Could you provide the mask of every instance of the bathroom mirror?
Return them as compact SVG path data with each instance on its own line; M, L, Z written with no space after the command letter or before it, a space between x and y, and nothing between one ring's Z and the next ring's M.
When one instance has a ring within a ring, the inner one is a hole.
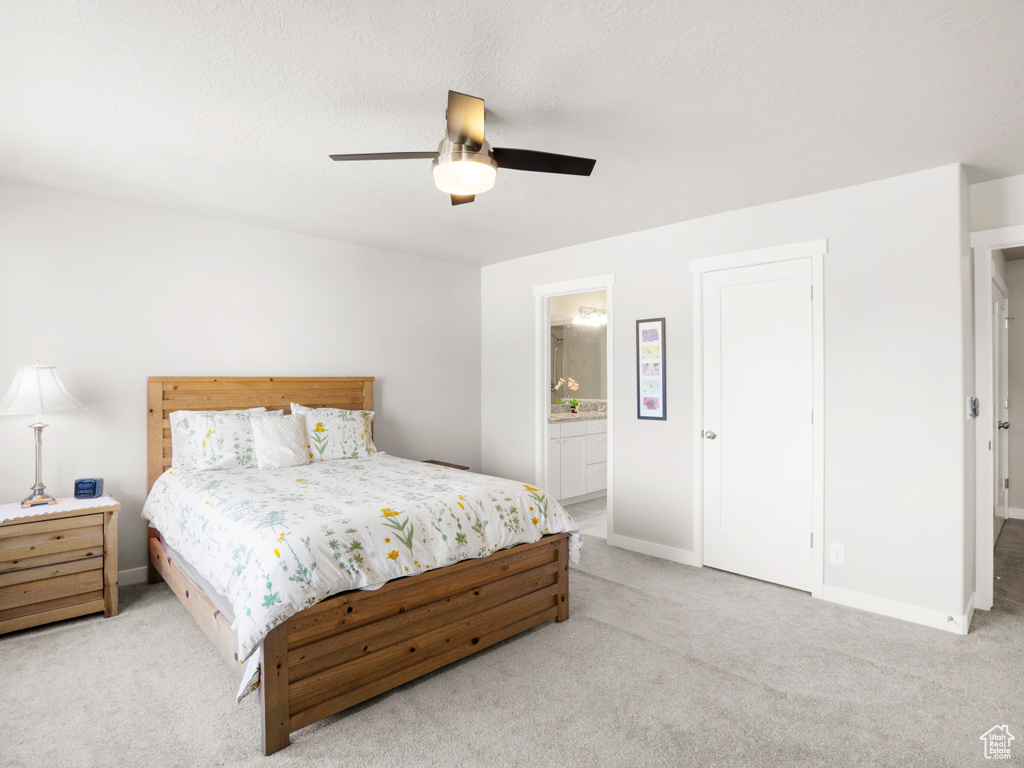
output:
M607 321L605 291L595 291L552 297L549 305L551 321L549 347L551 370L551 405L557 405L559 399L565 400L576 399L602 405L607 401ZM574 392L564 383L558 388L559 379L571 379L579 384L579 389Z

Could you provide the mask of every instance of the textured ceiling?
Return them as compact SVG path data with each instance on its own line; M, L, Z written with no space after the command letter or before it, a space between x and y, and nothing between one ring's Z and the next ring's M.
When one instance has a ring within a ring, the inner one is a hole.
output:
M961 161L976 181L1024 172L1024 2L927 0L631 0L582 2L539 0L377 0L373 2L181 0L0 0L0 176L433 256L483 264L729 210ZM429 161L333 164L328 153L433 150L442 136L448 88L486 98L491 144L597 157L591 179L499 170L496 187L471 204L453 208L432 183Z

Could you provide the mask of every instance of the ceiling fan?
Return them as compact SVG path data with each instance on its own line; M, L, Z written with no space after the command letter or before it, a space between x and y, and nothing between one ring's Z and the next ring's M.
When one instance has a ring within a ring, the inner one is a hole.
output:
M597 160L529 150L496 147L492 148L484 137L485 121L484 100L449 90L446 115L448 131L435 152L405 152L329 155L334 161L433 159L433 177L437 188L451 195L452 206L473 202L476 195L493 188L498 168L538 172L589 176Z

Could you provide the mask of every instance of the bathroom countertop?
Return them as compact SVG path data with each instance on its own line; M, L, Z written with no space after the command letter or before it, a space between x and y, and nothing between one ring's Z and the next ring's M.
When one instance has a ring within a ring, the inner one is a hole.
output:
M548 422L549 424L553 424L571 421L605 420L607 417L607 411L595 411L582 411L576 414L570 413L557 413L552 415Z

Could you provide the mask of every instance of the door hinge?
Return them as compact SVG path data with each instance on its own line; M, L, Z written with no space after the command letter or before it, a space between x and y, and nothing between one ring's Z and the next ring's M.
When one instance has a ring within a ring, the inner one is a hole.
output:
M1009 478L1004 478L1004 489L1009 489L1010 485L1010 481Z
M811 424L815 423L814 422L814 411L812 407L811 412Z
M813 548L813 532L811 532L810 535L810 547Z
M811 285L810 288L810 300L813 301L813 285Z

